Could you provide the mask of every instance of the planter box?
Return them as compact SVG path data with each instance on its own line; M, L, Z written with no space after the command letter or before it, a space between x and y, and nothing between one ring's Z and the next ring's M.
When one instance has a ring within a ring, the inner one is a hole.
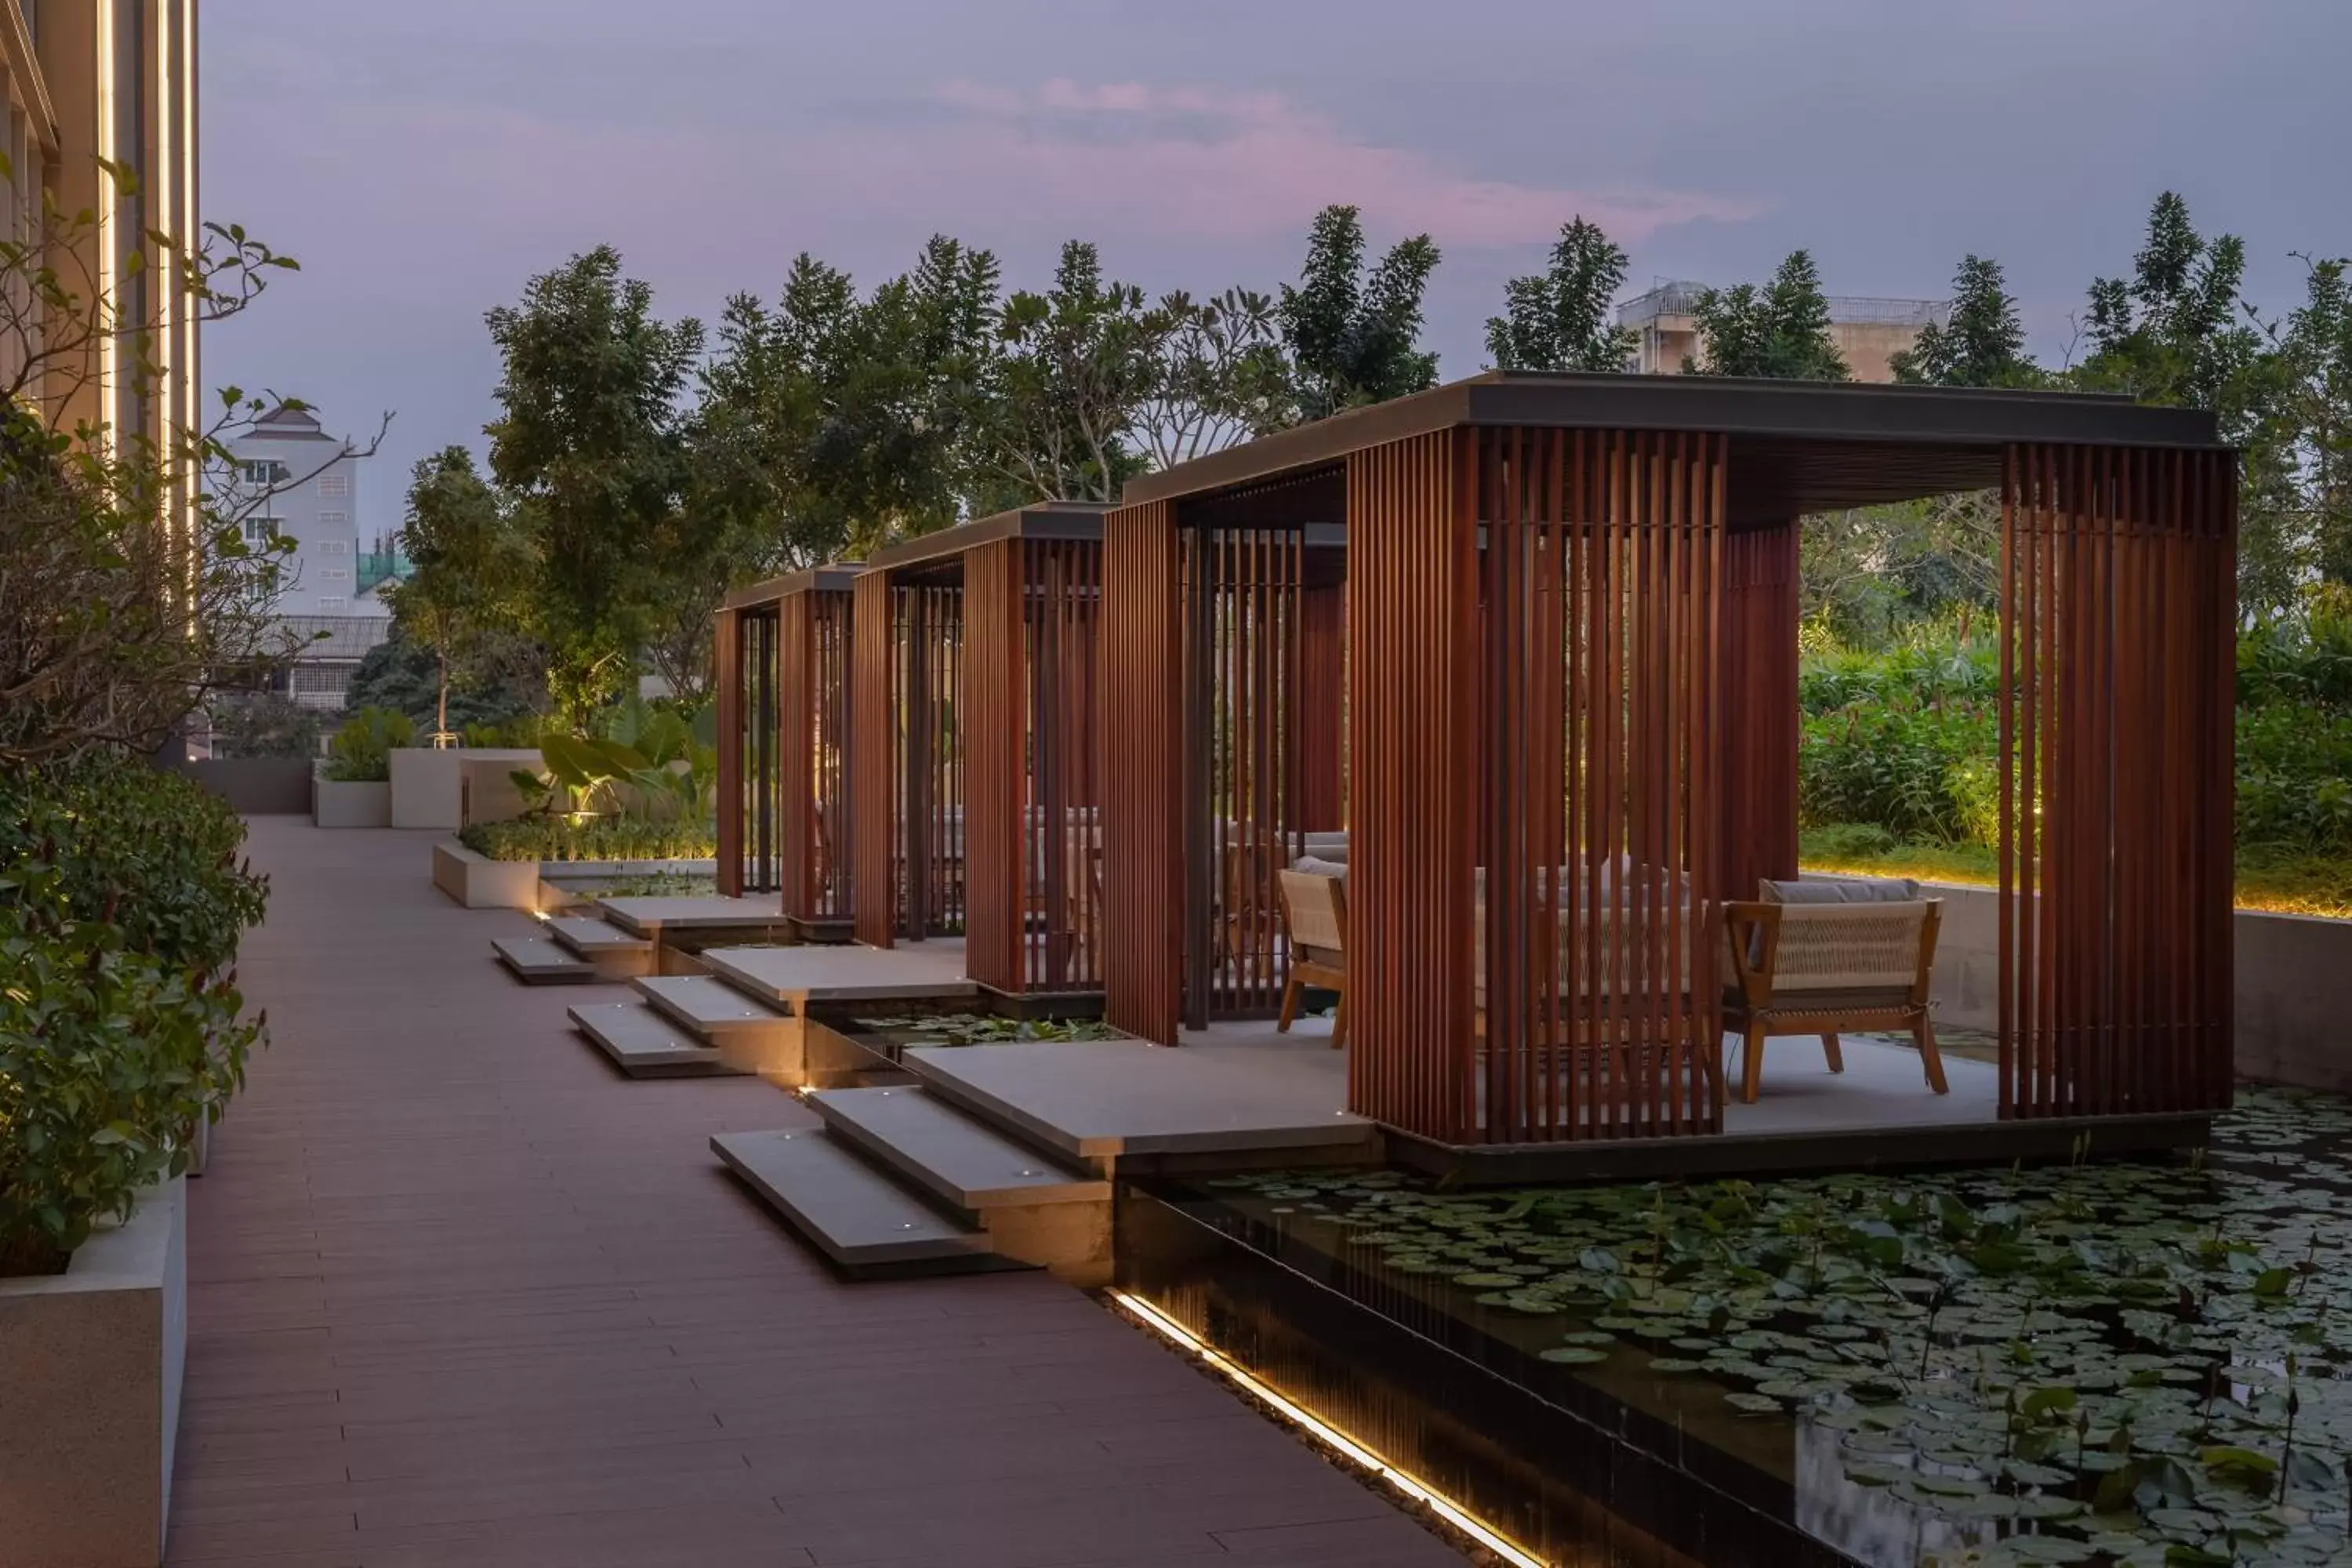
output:
M494 908L532 910L539 907L540 862L532 861L494 861L450 839L433 846L433 879L436 887L459 904L468 909Z
M314 826L320 828L381 828L392 826L392 786L387 782L347 782L332 780L322 775L315 778L312 788L312 815Z
M184 1182L173 1181L143 1194L129 1224L92 1235L62 1276L0 1280L0 1563L53 1568L151 1568L162 1559L185 1352L186 1257Z
M511 774L520 767L536 767L540 760L534 752L527 763L474 753L466 755L460 764L460 826L514 819L524 816L529 808Z
M434 828L451 832L464 825L464 764L469 761L497 762L501 772L541 765L541 754L534 749L396 748L391 752L391 826L405 828Z

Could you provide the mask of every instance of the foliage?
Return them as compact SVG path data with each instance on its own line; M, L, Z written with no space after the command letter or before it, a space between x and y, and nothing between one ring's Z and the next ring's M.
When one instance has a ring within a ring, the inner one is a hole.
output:
M1997 616L2001 537L1999 497L1996 493L1971 491L1810 516L1801 521L1800 614L1846 646L1884 647L1923 635L1966 635L1979 616L1990 625Z
M2352 584L2352 285L2347 260L2306 258L2305 299L2282 323L2266 323L2267 365L2265 417L2248 458L2243 526L2276 560L2249 551L2250 564L2270 567L2267 574L2242 570L2242 596L2256 609L2284 605L2292 591L2280 578L2297 585L2314 571L2331 584Z
M715 838L709 823L686 820L654 820L624 816L531 816L506 821L473 824L461 830L458 837L466 847L489 858L503 861L557 861L697 860L715 858Z
M351 783L388 782L390 777L390 753L393 749L408 745L415 737L415 726L405 714L394 710L366 707L346 720L332 739L327 776L334 781Z
M295 652L295 640L271 613L291 543L277 536L248 539L246 524L265 500L235 485L228 443L287 400L226 387L209 420L117 431L83 412L106 406L99 378L110 356L113 389L149 389L163 379L164 314L197 326L241 314L294 262L235 225L208 224L191 235L146 230L110 279L96 273L101 216L96 207L65 210L47 188L39 207L0 242L0 764L15 765L110 744L152 752L217 690L247 688ZM136 177L124 166L97 159L95 187L108 207L137 195Z
M239 1021L243 1004L226 971L242 929L260 920L268 886L236 858L244 826L228 808L188 781L109 749L0 776L0 1274L55 1269L103 1216L124 1217L141 1188L186 1167L189 1128L201 1116L213 1116L241 1082L247 1053L263 1038L263 1020Z
M1900 838L1946 844L1980 842L1998 830L1995 753L1997 662L1991 649L1967 644L1928 644L1878 657L1844 655L1808 658L1801 674L1800 812L1803 825L1867 824Z
M1197 301L1182 290L1163 295L1156 306L1159 367L1129 434L1129 444L1146 452L1154 467L1163 468L1286 426L1293 415L1294 394L1275 301L1264 293L1235 288Z
M510 630L487 642L476 662L456 674L447 694L448 722L463 731L485 725L528 724L545 687L544 662L535 644ZM395 622L390 636L362 657L346 691L347 707L385 707L405 713L418 727L431 731L439 716L439 662L433 653L412 639Z
M1570 372L1621 372L1633 360L1640 334L1615 323L1614 302L1629 271L1628 255L1600 228L1579 216L1563 226L1544 273L1512 279L1507 283L1505 314L1488 319L1486 334L1489 356L1498 369Z
M0 903L16 900L5 879L17 875L56 875L43 885L63 919L108 925L129 949L152 952L173 967L213 970L234 958L239 931L261 920L268 884L239 859L245 825L225 804L187 779L113 750L100 750L63 762L0 774Z
M1418 347L1425 289L1441 251L1426 234L1397 243L1367 275L1363 268L1365 240L1358 207L1336 205L1324 208L1313 222L1299 284L1283 286L1278 312L1296 381L1298 417L1310 422L1351 407L1401 396L1436 384L1437 356Z
M273 690L222 690L213 693L206 706L215 757L236 758L315 758L322 722L319 712Z
M1693 308L1704 358L1684 363L1685 374L1844 382L1852 375L1831 339L1829 309L1815 264L1808 250L1799 249L1785 258L1763 289L1751 284L1702 291Z
M693 428L697 508L724 512L748 533L753 556L764 566L782 571L860 553L892 538L931 531L954 521L969 495L980 392L993 355L1000 271L993 254L934 235L913 269L860 298L849 275L803 252L793 259L774 309L748 294L730 299L719 327L719 354L701 371L702 400Z
M1811 1528L1821 1534L1895 1510L1901 1541L1948 1542L1949 1559L1991 1562L2305 1563L2342 1560L2347 1546L2346 1456L2352 1439L2352 1327L2341 1306L2352 1283L2352 1189L2343 1176L2352 1111L2331 1097L2254 1090L2217 1123L2209 1161L1449 1193L1392 1173L1289 1172L1213 1182L1249 1220L1341 1255L1381 1288L1458 1316L1516 1353L1521 1376L1538 1391L1596 1367L1607 1394L1640 1405L1648 1389L1681 1438L1744 1453L1790 1436L1738 1436L1745 1421L1802 1423L1832 1468Z
M649 821L708 822L715 815L717 766L715 713L689 721L676 708L653 706L633 698L604 715L602 733L584 736L550 730L539 738L543 771L517 770L510 775L534 813L574 817L611 814Z
M1127 1038L1120 1031L1098 1018L1015 1018L993 1015L944 1013L856 1018L858 1027L898 1037L908 1046L967 1046L1024 1041L1094 1041Z
M489 427L491 472L509 495L536 561L528 603L549 657L550 694L556 710L576 728L625 688L680 565L701 555L698 523L679 506L688 468L681 402L704 340L698 321L665 322L654 315L651 286L623 277L621 257L608 245L574 257L566 266L530 279L520 305L494 307L485 318L503 360L499 417Z
M384 590L399 626L418 644L433 652L438 668L433 732L450 734L449 697L454 675L487 667L501 640L524 618L532 563L529 544L495 493L478 473L470 452L454 445L415 464L401 541L414 567L408 578Z
M1160 379L1160 353L1172 323L1161 313L1148 310L1141 288L1104 278L1096 246L1074 240L1065 244L1051 289L1045 293L1017 292L1008 299L1000 316L999 332L1004 351L995 363L988 389L987 448L991 468L1036 500L1115 500L1125 479L1142 468L1142 458L1129 439Z
M2047 380L2026 353L2026 335L1999 263L1972 254L1964 257L1955 276L1948 321L1924 326L1913 346L1890 357L1896 383L1970 387L2033 387Z

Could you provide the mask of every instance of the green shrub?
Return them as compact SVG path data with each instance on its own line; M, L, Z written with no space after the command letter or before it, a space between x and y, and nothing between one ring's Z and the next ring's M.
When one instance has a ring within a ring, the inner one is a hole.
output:
M45 900L47 918L57 923L86 921L112 927L125 949L152 953L170 967L208 972L232 961L241 931L262 919L268 883L239 858L246 825L226 804L184 777L119 753L93 752L69 762L0 775L0 908Z
M464 846L490 859L507 861L608 861L657 859L709 859L716 857L715 835L709 824L602 816L574 819L567 816L532 816L506 821L473 824L458 835Z
M52 1272L66 1261L101 1217L126 1218L140 1190L187 1169L190 1131L199 1118L213 1118L243 1080L245 1058L262 1037L261 1020L240 1020L241 998L230 981L127 949L105 927L80 922L58 931L27 906L0 906L0 1274Z
M346 721L338 731L331 743L327 777L338 782L387 782L390 777L389 755L393 749L408 745L414 738L415 725L405 713L384 708L364 708Z
M186 1167L189 1134L198 1117L212 1118L242 1080L246 1055L263 1037L261 1020L241 1021L242 1003L227 970L242 930L261 918L268 884L237 859L245 827L226 805L183 778L124 755L95 753L0 779L0 1273L56 1268L105 1215L124 1215L140 1188Z

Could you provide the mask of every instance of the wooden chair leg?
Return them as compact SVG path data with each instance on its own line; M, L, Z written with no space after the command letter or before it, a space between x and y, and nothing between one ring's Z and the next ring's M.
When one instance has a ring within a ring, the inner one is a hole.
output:
M1334 1011L1334 1019L1330 1045L1333 1049L1343 1049L1345 1042L1347 1014L1346 990L1343 986L1338 993Z
M1834 1032L1824 1032L1822 1037L1828 1069L1832 1074L1842 1074L1844 1069L1840 1036Z
M1937 1041L1932 1019L1923 1012L1914 1028L1915 1040L1922 1057L1927 1083L1935 1094L1948 1094L1948 1085Z
M1294 976L1286 976L1277 1023L1277 1032L1287 1033L1295 1021L1300 995L1303 989L1301 982Z
M1741 1099L1746 1103L1756 1104L1759 1094L1763 1048L1766 1037L1764 1026L1759 1023L1750 1023L1744 1033L1741 1085Z

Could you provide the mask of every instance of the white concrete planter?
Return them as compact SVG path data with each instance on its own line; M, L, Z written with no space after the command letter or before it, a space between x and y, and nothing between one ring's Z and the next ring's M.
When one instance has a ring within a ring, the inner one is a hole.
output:
M534 749L394 748L391 753L391 826L405 828L433 828L453 831L464 825L464 764L470 761L497 763L502 774L516 768L541 766L541 754Z
M2352 972L2352 921L2239 910L2232 922L2235 1068L2241 1076L2272 1082L2341 1092L2352 1091L2352 1048L2346 1046L2338 1005L2326 977ZM1998 1026L1999 895L1993 888L1924 882L1923 893L1944 900L1933 993L1938 1022L1990 1031Z
M93 1234L61 1276L0 1280L0 1562L55 1568L152 1568L162 1558L185 1354L186 1254L184 1182L176 1180L144 1194L128 1224Z
M321 775L314 778L312 789L312 813L314 826L320 828L381 828L392 826L392 785L386 782L340 782Z
M537 861L496 861L482 856L453 839L434 844L433 878L436 887L466 909L496 908L532 910L538 907L541 868Z

